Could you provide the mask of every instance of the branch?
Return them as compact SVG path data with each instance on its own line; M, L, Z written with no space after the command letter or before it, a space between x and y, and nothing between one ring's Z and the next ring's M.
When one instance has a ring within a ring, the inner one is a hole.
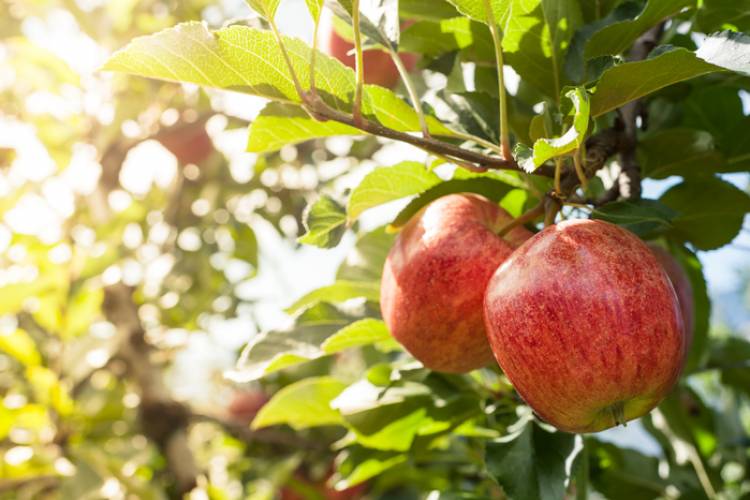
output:
M624 141L620 151L621 166L622 170L617 182L620 196L626 199L638 199L641 195L641 169L636 157L638 121L638 117L642 115L643 105L641 100L634 100L621 107L619 111L619 118L624 128ZM662 22L647 31L637 39L631 50L629 60L634 61L644 60L658 43L664 31L665 22Z

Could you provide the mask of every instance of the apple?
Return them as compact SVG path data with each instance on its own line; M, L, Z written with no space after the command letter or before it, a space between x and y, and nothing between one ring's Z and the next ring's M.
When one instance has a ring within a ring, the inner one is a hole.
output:
M269 397L263 392L259 390L248 390L246 391L239 391L234 394L227 408L228 417L233 421L242 424L249 424L264 405L269 401Z
M346 489L339 491L335 490L329 483L333 474L333 466L326 477L321 480L314 481L310 479L303 473L298 471L294 475L294 485L286 485L279 492L280 500L306 500L312 498L330 500L355 500L363 498L367 490L367 483L361 483Z
M363 52L364 77L365 83L373 84L392 89L400 82L400 74L389 53L379 49L368 49ZM327 11L321 17L319 29L319 46L320 50L338 59L353 70L356 66L355 57L353 52L354 46L353 42L341 36L335 29L333 25L333 15ZM400 57L407 71L411 72L416 66L418 55L410 53L401 53ZM409 26L408 21L403 27Z
M685 332L686 342L686 351L689 351L692 342L694 323L694 311L693 292L691 283L686 272L673 255L669 253L666 249L655 244L649 244L649 246L659 262L662 265L674 288L679 302L682 315Z
M685 353L685 338L678 299L668 277L649 247L633 234L617 226L598 220L569 220L546 228L524 243L500 266L489 282L485 296L484 311L489 342L499 364L522 397L541 418L563 431L583 433L600 431L646 414L662 400L679 377Z
M492 363L492 354L487 341L482 314L482 304L485 287L497 267L532 233L522 227L515 228L504 238L497 236L498 230L512 220L511 216L497 205L482 197L471 194L455 194L440 198L424 208L409 221L398 236L386 260L381 283L380 300L382 316L394 338L429 369L443 372L464 373Z
M198 121L200 122L189 123L164 130L160 132L156 135L156 139L177 158L180 164L194 164L199 165L209 157L214 150L213 142L205 129L205 121Z

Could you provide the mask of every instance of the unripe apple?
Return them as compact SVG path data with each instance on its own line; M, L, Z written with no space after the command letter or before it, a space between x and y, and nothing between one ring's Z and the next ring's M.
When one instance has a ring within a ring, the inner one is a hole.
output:
M379 85L388 88L393 88L398 84L400 77L398 70L389 53L379 49L370 49L363 51L364 83ZM319 49L329 55L338 59L343 63L353 69L356 67L353 42L346 39L336 32L333 25L333 15L327 11L321 16L321 24L319 28ZM407 71L411 72L416 66L418 55L410 53L400 53L400 57ZM403 27L409 26L408 21Z
M650 249L633 234L617 226L599 220L571 220L547 227L518 248L497 270L487 288L484 311L490 345L498 362L518 392L540 417L561 430L571 432L596 432L644 415L662 400L678 378L685 353L685 339L678 300L666 274Z
M669 253L666 249L654 244L648 244L652 251L664 269L674 288L680 305L685 333L686 341L686 352L688 352L692 343L694 323L694 307L692 286L686 272L673 255Z
M482 315L482 304L485 287L495 270L513 251L515 247L533 234L522 227L514 228L505 239L497 236L498 230L512 220L511 216L497 205L480 196L468 194L457 194L443 197L433 202L412 218L399 235L386 260L381 285L381 307L382 315L393 336L417 359L430 369L443 372L462 373L485 366L492 361L492 354L487 341Z

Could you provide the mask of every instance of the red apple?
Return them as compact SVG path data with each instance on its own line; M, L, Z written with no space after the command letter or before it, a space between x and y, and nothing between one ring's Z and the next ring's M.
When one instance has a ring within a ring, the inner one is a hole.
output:
M311 498L330 500L357 500L363 498L367 490L367 483L361 483L345 490L338 491L329 485L333 471L333 467L324 479L315 481L311 480L303 472L296 472L294 475L294 482L296 486L288 485L284 486L280 491L280 500L305 500Z
M487 287L484 309L489 341L498 362L521 396L542 418L559 429L570 432L596 432L644 415L662 400L678 378L685 353L685 339L678 300L666 274L649 247L631 233L617 226L599 220L570 220L546 228L523 244L500 266Z
M205 121L186 124L167 129L157 134L156 139L177 158L181 164L194 164L199 165L209 157L214 150L213 142L205 129Z
M427 367L437 371L462 373L485 366L492 361L492 354L487 341L482 316L482 304L485 287L495 270L513 251L515 247L533 234L522 227L514 228L505 239L497 237L497 231L513 218L497 205L477 195L458 194L443 197L433 202L412 218L399 235L385 263L381 287L381 307L382 315L392 334L410 353Z
M269 398L266 394L259 390L249 390L235 393L227 409L228 417L235 422L243 424L249 424L264 405L268 402Z
M378 49L370 49L363 52L364 76L365 83L378 85L388 88L394 88L400 81L398 70L391 57L386 51ZM338 59L353 70L356 66L355 57L352 51L354 44L337 33L333 26L333 15L328 11L321 18L319 44L320 50ZM401 53L400 57L406 69L410 72L415 68L418 56L411 53ZM409 22L403 25L408 26Z
M666 249L654 244L648 244L652 251L664 269L670 280L674 288L678 298L682 315L685 332L686 342L686 351L688 351L692 343L694 320L694 313L693 292L691 283L685 270L673 256Z

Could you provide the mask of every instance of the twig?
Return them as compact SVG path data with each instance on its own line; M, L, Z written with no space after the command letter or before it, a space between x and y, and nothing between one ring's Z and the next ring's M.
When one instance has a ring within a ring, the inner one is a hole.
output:
M504 226L497 232L498 236L502 237L504 236L517 227L530 222L541 216L545 213L545 205L544 200L537 205Z

